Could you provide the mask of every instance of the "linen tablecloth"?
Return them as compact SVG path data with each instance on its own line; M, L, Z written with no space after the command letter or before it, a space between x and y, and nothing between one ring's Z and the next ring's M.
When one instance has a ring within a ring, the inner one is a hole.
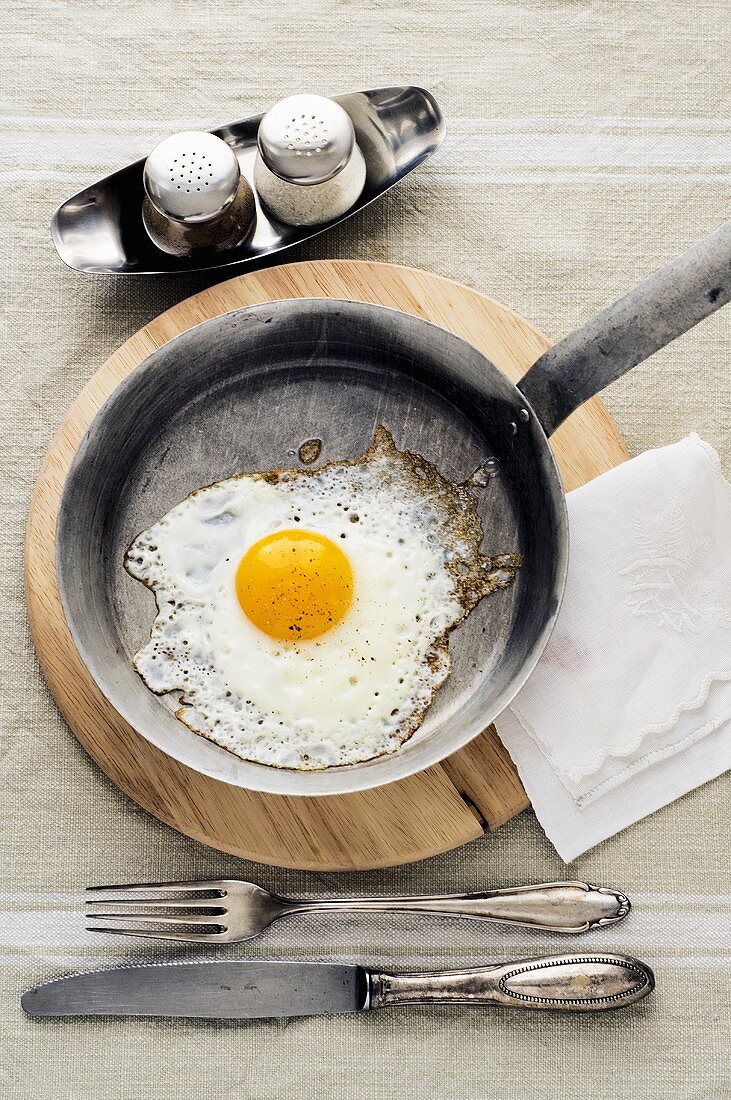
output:
M728 776L693 792L574 862L568 875L626 888L636 907L626 925L580 944L635 952L657 968L656 996L627 1013L573 1017L416 1007L359 1017L228 1024L129 1020L34 1021L23 1017L18 998L26 987L71 970L152 955L148 947L84 934L79 905L85 883L219 875L251 877L280 891L436 891L476 889L567 876L530 812L462 850L406 868L344 876L284 872L220 855L172 832L115 790L69 734L40 677L26 623L22 582L22 536L32 485L55 427L81 386L114 348L155 314L215 279L201 276L161 279L88 278L67 270L53 252L47 227L55 205L89 181L139 155L171 131L245 117L292 91L334 92L415 81L434 91L448 119L448 141L434 160L367 212L288 257L370 257L427 268L488 292L556 338L729 216L731 189L731 119L728 112L729 12L725 0L682 2L434 0L316 0L308 4L156 0L7 2L0 15L2 82L0 159L2 263L1 543L2 737L0 1097L126 1100L412 1097L465 1099L730 1096L728 1053L729 930ZM719 450L727 475L731 464L731 312L723 311L611 387L605 398L633 454L696 430ZM393 919L274 929L242 954L340 957L401 966L442 966L580 946L534 933Z

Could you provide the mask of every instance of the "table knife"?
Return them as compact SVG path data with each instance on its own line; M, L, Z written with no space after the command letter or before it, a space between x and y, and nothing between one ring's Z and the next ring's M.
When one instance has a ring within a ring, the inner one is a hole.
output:
M244 1019L344 1013L404 1004L450 1003L583 1012L619 1008L644 998L654 987L654 975L648 966L632 957L606 953L576 953L498 963L472 969L423 973L382 973L356 965L247 960L132 965L60 978L25 992L21 1001L24 1011L33 1016L125 1015L195 1018Z

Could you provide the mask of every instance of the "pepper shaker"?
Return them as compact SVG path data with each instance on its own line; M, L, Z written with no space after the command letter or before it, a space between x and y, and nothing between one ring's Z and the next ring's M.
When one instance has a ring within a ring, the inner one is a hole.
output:
M343 214L353 206L363 189L366 178L366 164L356 140L353 124L347 112L333 100L321 96L308 94L291 96L279 102L262 117L258 133L258 150L254 171L254 182L260 199L277 220L296 226L323 224Z
M143 203L143 221L149 236L158 247L169 254L183 256L202 249L225 250L240 244L250 232L255 220L255 203L251 187L241 174L238 160L233 150L225 141L211 133L193 131L176 134L162 141L148 156L143 173L145 196Z

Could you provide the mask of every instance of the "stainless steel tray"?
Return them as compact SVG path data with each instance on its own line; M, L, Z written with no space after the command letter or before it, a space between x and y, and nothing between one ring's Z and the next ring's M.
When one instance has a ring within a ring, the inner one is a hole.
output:
M350 115L368 168L365 187L358 201L345 215L318 227L292 227L276 220L257 203L256 226L248 240L228 252L180 258L160 251L147 235L142 222L143 178L143 158L91 185L62 204L54 214L51 225L52 238L59 255L68 266L88 274L152 274L201 270L255 263L262 258L313 237L369 205L432 155L444 140L445 128L442 113L431 94L417 86L403 86L364 91L333 97ZM235 149L244 176L253 184L253 169L260 114L222 127L214 131Z

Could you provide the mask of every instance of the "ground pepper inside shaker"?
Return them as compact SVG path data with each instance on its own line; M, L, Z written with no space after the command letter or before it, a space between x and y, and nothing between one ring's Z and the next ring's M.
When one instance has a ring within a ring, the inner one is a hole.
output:
M280 221L297 226L323 224L347 212L359 198L366 180L366 164L356 140L352 121L343 108L330 99L315 95L295 95L280 101L263 116L258 133L258 149L254 172L254 182L260 199L269 212Z
M146 159L143 179L146 194L143 203L143 221L148 234L157 247L169 254L183 256L202 250L223 251L237 246L249 235L254 224L256 211L253 193L247 181L241 175L238 161L232 147L212 133L192 131L174 135L161 142Z

